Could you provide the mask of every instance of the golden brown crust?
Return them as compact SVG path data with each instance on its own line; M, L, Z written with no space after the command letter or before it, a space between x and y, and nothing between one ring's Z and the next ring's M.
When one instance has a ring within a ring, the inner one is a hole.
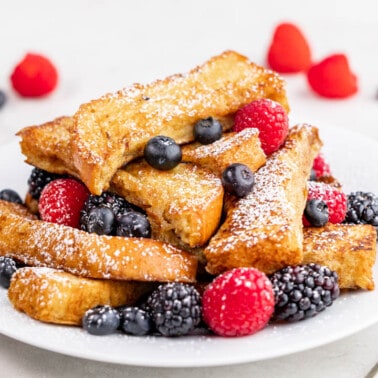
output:
M71 141L73 122L72 117L60 117L56 119L38 126L30 126L22 129L16 134L21 137L20 144L22 153L26 156L27 163L50 172L60 174L69 174L77 177L79 176L73 164L72 158Z
M216 175L201 167L191 164L180 164L171 170L165 171L157 170L144 161L129 164L123 169L119 169L112 180L111 190L115 192L145 210L151 223L152 231L152 238L176 244L184 243L191 247L196 247L204 245L214 233L218 227L222 212L223 202L223 189L221 181ZM179 240L175 243L176 236Z
M150 239L101 236L65 226L37 220L32 220L18 214L10 209L8 203L0 200L0 255L5 255L16 258L28 265L49 267L63 270L80 276L121 280L154 281L176 281L191 282L195 281L197 266L197 258L166 243Z
M302 252L303 235L302 230L302 217L307 195L307 181L314 158L320 149L321 145L317 128L306 125L301 125L291 129L288 137L282 148L269 157L266 164L255 173L255 184L250 195L227 204L227 213L226 220L204 250L207 261L206 270L213 275L236 267L253 266L267 273L271 273L287 265L300 263L303 257Z
M12 277L10 286L8 290L8 297L15 308L35 319L50 323L72 325L80 325L83 315L87 310L100 305L109 305L115 307L123 305L132 305L144 295L153 289L154 285L151 283L126 281L98 280L75 276L63 271L47 268L26 267L18 270Z
M340 224L336 225L329 223L326 226L317 228L314 227L304 228L304 235L303 250L304 256L303 263L316 263L327 266L338 273L340 288L349 288L351 289L358 288L374 290L373 269L376 257L376 231L374 227L370 225L348 225Z
M219 140L207 145L201 145L198 143L193 143L183 146L182 151L183 161L197 164L208 168L219 176L221 176L225 168L231 164L236 163L245 164L254 172L266 163L266 156L261 147L261 143L258 134L258 129L248 128L236 133L232 132L226 134Z
M137 84L113 94L109 94L81 106L74 116L74 134L72 144L74 163L81 179L93 194L99 194L108 187L111 179L118 168L134 158L142 155L145 144L151 137L161 134L172 137L179 145L193 140L193 124L199 120L211 116L216 118L231 115L244 105L258 98L270 98L280 103L288 110L284 81L275 73L250 62L246 57L231 51L227 51L219 56L215 56L201 66L194 69L185 75L175 75L148 85Z

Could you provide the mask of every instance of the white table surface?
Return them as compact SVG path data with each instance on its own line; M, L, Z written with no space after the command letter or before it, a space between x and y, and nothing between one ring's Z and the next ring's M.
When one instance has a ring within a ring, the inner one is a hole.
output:
M2 38L0 65L0 88L8 93L8 103L0 112L0 144L13 139L16 131L24 126L41 123L59 116L72 114L81 103L135 82L146 82L178 72L184 72L225 49L234 49L263 65L267 47L274 25L281 21L293 21L302 27L312 45L314 62L332 53L342 52L348 55L352 69L358 76L360 89L358 95L350 99L333 101L319 98L310 91L303 75L287 76L289 97L292 109L291 121L333 125L360 132L378 141L378 53L378 23L373 0L360 2L330 0L313 2L293 1L221 1L113 1L97 0L56 2L37 0L30 1L12 0L2 4L0 15L0 34ZM53 353L30 346L0 335L0 377L220 377L241 377L364 377L378 358L376 343L378 336L378 324L354 335L325 346L284 357L242 365L192 369L170 369L123 366L89 361ZM39 52L49 57L57 64L61 78L58 90L48 98L37 100L20 99L10 90L9 75L16 62L28 51Z

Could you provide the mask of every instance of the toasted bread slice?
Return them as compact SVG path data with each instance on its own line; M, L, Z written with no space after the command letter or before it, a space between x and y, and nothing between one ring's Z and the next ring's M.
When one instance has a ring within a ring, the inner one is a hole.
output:
M8 293L9 300L17 310L24 312L32 318L49 323L71 325L81 325L83 315L87 310L100 305L108 305L114 307L125 305L133 305L145 294L152 290L156 286L152 283L127 281L98 280L76 276L66 272L49 268L25 267L16 271L12 278Z
M227 212L225 221L204 250L207 261L206 270L212 274L219 274L223 271L237 267L253 266L267 273L271 273L287 265L300 263L303 258L303 242L302 217L307 195L307 181L313 161L321 146L317 128L307 125L303 125L292 128L283 147L268 158L266 164L255 173L255 184L250 194L227 205Z
M52 173L63 174L69 174L73 176L80 177L73 164L72 158L71 141L73 122L72 117L61 117L52 121L36 126L30 126L22 129L16 134L21 137L20 145L22 153L26 156L26 162L29 164Z
M339 277L339 284L340 288L358 288L370 290L374 290L373 269L376 257L376 231L374 227L370 225L363 225L335 224L328 223L326 226L317 228L313 227L304 228L303 254L304 252L303 263L315 263L327 266L332 270L336 271Z
M151 223L152 229L152 238L171 242L177 237L190 247L196 247L204 245L214 233L218 227L222 212L223 204L223 189L221 181L218 177L209 171L196 165L183 163L168 171L157 170L144 161L129 164L123 169L119 169L113 177L111 189L131 202L145 210Z
M231 164L236 163L245 164L254 172L266 163L266 156L261 147L258 130L254 128L248 128L237 133L231 132L226 134L220 139L210 144L204 145L197 143L193 143L183 146L182 151L182 160L185 162L191 162L208 168L219 176L221 176L225 168Z
M74 117L74 134L72 144L74 163L81 179L93 194L99 194L109 187L109 183L116 170L134 158L142 155L146 143L151 137L161 134L171 137L179 144L193 141L193 126L198 120L212 116L216 118L231 117L239 108L255 99L270 98L280 103L288 110L284 80L273 72L250 62L247 58L235 52L228 51L212 58L201 66L194 69L185 75L175 75L148 85L137 84L113 94L109 94L80 106Z
M0 201L0 254L16 258L27 265L48 267L63 270L83 277L123 280L152 281L174 281L191 282L195 281L197 266L197 259L192 255L166 243L151 239L118 237L112 236L101 236L65 226L37 220L33 220L19 214L11 209L8 202Z

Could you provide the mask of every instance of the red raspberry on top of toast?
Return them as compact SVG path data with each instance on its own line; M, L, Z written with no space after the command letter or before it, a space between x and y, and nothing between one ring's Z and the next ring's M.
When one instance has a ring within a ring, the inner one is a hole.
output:
M269 99L260 99L254 101L238 110L235 116L235 122L232 130L238 132L246 128L257 128L259 131L259 136L262 148L267 156L269 155L278 149L283 143L288 135L289 123L287 114L284 108L276 102Z

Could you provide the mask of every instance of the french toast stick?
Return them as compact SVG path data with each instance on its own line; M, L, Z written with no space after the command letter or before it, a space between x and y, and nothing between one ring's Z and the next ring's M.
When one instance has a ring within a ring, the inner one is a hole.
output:
M151 239L108 236L93 234L66 226L38 220L33 220L18 214L10 208L7 202L0 200L0 256L7 256L15 258L30 266L42 266L63 270L76 275L92 278L145 281L171 281L194 282L197 269L197 259L192 255L161 241Z
M116 170L136 157L142 156L145 145L150 138L161 134L173 138L179 145L193 140L193 126L198 120L212 116L219 119L223 117L230 118L242 106L260 98L269 98L278 102L288 110L284 81L278 74L251 62L245 57L233 51L226 51L184 75L174 75L147 85L136 84L115 93L109 94L80 106L74 117L72 148L74 165L82 180L93 194L100 194L109 187L109 183Z
M152 283L129 281L102 280L79 277L63 271L49 268L25 267L17 270L12 277L8 293L8 297L13 306L18 310L25 313L35 319L49 323L71 325L81 325L82 317L87 310L100 305L108 305L114 307L125 305L133 305L145 294L151 291L156 286Z
M358 288L370 290L374 290L373 269L376 257L376 231L374 227L369 225L333 224L329 223L326 226L317 228L315 227L305 227L303 231L304 232L303 251L303 264L314 263L327 266L332 270L336 271L339 277L339 284L340 288L348 288L353 289Z
M21 151L26 158L26 162L31 165L52 173L63 174L69 174L79 178L79 174L73 164L72 157L71 142L73 122L72 117L64 116L37 126L33 126L25 127L15 134L21 138L20 143Z
M172 242L177 237L185 244L192 248L204 245L215 232L219 224L223 206L223 187L220 179L208 170L190 163L182 163L171 170L165 171L158 170L152 167L145 161L128 163L124 169L118 169L112 180L110 189L130 202L145 210L151 224L152 238L168 242Z
M239 132L231 132L223 135L222 138L210 144L204 145L197 143L190 143L182 147L182 161L189 162L200 165L209 169L220 177L227 166L233 163L239 163L247 165L253 173L266 162L266 156L261 146L258 129L252 128L247 128Z
M226 208L226 219L217 232L211 239L204 252L207 261L206 270L211 274L219 274L232 268L252 266L268 274L273 272L285 266L302 262L303 256L303 242L302 217L307 195L307 183L313 160L319 151L321 146L317 128L307 125L299 125L290 129L289 134L283 146L268 158L266 164L255 173L255 183L251 192L247 196L231 202Z

